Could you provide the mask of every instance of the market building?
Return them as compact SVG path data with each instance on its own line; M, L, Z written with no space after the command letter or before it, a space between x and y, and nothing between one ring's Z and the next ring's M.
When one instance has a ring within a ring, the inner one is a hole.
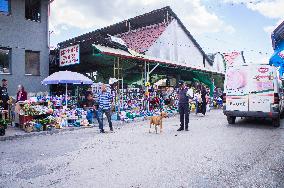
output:
M164 7L164 8L153 11L115 24L65 41L58 44L58 48L64 53L57 53L57 61L51 61L52 68L55 72L57 66L61 70L71 70L94 76L106 83L109 78L114 77L126 84L132 84L141 80L143 84L151 79L151 75L157 74L177 80L181 79L186 80L191 80L196 79L208 85L213 86L212 79L212 75L215 74L222 76L224 72L214 70L213 63L207 56L201 47L170 7ZM79 44L79 58L72 59L70 55L66 54L66 50L70 51ZM177 82L169 84L173 85Z
M279 70L280 72L280 77L283 78L284 70L284 20L272 33L271 37L272 41L272 46L274 50L274 54L271 56L270 60L270 64L280 68Z
M48 21L49 3L52 1L46 0L0 0L0 79L7 79L9 83L8 91L11 96L15 95L17 91L17 84L23 84L28 92L38 92L48 90L41 83L42 80L49 75L49 60Z

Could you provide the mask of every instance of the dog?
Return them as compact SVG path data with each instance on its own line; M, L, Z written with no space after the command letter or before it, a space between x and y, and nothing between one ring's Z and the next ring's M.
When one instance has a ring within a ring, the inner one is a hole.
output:
M163 126L162 124L162 120L163 118L167 118L168 116L169 115L165 112L161 112L161 115L159 116L152 116L150 119L150 126L149 133L151 133L151 126L154 125L155 127L156 135L158 132L158 126L160 126L160 133L162 133Z

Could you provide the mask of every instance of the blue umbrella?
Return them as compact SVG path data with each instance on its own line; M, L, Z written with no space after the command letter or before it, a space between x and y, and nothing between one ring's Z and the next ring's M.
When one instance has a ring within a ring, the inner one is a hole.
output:
M277 45L273 55L271 57L269 61L269 64L272 65L277 66L275 67L280 67L279 73L280 71L280 75L282 78L284 71L284 41L278 44Z
M93 81L87 77L81 74L76 72L66 71L61 71L54 73L49 76L42 81L43 86L44 85L59 84L65 84L66 86L66 109L67 107L67 84L82 84L89 85L93 84Z

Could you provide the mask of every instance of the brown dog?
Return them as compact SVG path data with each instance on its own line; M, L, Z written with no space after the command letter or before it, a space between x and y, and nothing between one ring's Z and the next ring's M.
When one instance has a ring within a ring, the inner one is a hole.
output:
M155 127L156 135L158 131L157 128L158 130L158 124L160 127L160 133L162 133L162 129L163 127L162 123L162 119L168 117L168 114L165 112L161 112L161 115L159 116L152 116L150 119L150 126L149 133L151 133L151 126L154 125Z

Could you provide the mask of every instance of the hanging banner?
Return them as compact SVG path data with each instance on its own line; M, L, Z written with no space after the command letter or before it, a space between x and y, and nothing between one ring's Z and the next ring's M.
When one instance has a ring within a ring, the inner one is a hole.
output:
M60 49L60 66L67 66L71 65L78 64L80 63L79 58L80 54L79 53L79 44L72 46L66 48Z

